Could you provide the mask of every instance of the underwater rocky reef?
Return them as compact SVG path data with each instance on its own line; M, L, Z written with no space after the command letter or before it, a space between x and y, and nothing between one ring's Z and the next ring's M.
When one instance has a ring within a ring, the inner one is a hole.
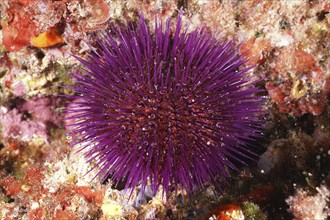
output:
M0 7L0 220L25 219L32 220L47 219L171 219L264 220L268 219L327 220L330 215L330 2L320 0L171 0L167 1L135 0L1 0Z

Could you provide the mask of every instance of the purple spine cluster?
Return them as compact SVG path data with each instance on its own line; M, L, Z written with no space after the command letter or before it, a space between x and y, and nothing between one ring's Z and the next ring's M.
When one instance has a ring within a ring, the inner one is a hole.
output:
M84 58L78 58L84 68L72 74L76 82L72 88L76 94L68 97L74 102L67 111L72 115L69 119L73 122L69 128L73 146L82 143L80 150L84 152L89 161L95 161L95 167L103 180L109 177L115 182L126 179L126 188L141 185L143 190L149 184L155 193L162 184L165 194L179 187L189 192L211 185L221 187L221 183L229 177L228 168L237 170L236 164L244 163L242 159L253 157L254 153L247 147L246 142L259 135L262 121L264 100L261 96L255 94L261 91L255 87L255 83L248 74L248 68L243 67L244 61L238 53L238 49L233 41L222 41L217 39L204 28L197 29L189 33L186 27L182 28L180 12L174 31L171 31L171 20L164 23L156 21L155 28L151 31L142 15L137 25L113 25L108 31L101 33L97 39L98 47Z

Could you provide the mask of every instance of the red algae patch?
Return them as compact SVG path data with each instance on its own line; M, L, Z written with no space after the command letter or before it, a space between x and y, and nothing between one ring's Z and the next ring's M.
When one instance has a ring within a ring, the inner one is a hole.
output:
M37 28L35 24L31 19L31 14L25 10L25 8L18 4L13 4L7 11L9 18L7 21L1 21L2 30L3 36L3 44L5 48L9 51L15 51L19 50L24 47L30 45L30 39L37 35Z
M256 38L254 37L242 43L241 48L240 46L240 51L243 57L244 57L248 60L246 64L247 65L251 65L262 64L266 61L266 57L267 53L269 53L271 49L271 47L270 43L266 40L261 38Z
M101 190L97 191L93 190L91 187L87 186L74 186L73 189L76 193L81 195L85 197L88 202L95 202L97 204L101 204L103 200L103 198L105 194L105 190Z
M7 195L17 195L21 190L21 186L22 184L13 177L11 176L7 176L9 177L6 177L0 181L0 186L4 187L6 196Z

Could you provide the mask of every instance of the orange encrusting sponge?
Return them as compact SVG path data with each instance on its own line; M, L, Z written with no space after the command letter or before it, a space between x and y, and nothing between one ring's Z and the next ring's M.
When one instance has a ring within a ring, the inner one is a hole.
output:
M55 30L56 29L52 29L48 32L44 32L40 34L36 37L32 37L31 40L31 45L40 48L44 48L53 46L64 42L62 36L58 35Z

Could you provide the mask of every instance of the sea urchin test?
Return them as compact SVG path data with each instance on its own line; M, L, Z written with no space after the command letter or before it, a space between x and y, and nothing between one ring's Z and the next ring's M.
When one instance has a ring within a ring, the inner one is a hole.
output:
M84 67L71 74L76 83L71 87L76 94L68 97L73 103L67 110L72 116L69 134L72 138L72 146L79 145L88 161L93 161L99 177L104 180L108 178L115 182L125 179L126 188L133 188L139 185L144 189L148 184L155 193L161 185L165 194L178 187L189 192L212 185L221 189L221 184L229 177L228 168L237 170L237 164L244 163L243 158L249 158L254 155L246 143L260 134L263 114L264 98L256 94L261 91L255 86L255 82L248 73L249 68L243 67L244 59L239 55L237 45L232 41L220 41L203 27L188 33L186 28L182 28L181 22L182 12L180 12L174 31L170 27L171 21L163 22L156 22L155 28L151 29L141 15L137 24L113 25L108 30L98 35L96 48L84 58L77 58Z

